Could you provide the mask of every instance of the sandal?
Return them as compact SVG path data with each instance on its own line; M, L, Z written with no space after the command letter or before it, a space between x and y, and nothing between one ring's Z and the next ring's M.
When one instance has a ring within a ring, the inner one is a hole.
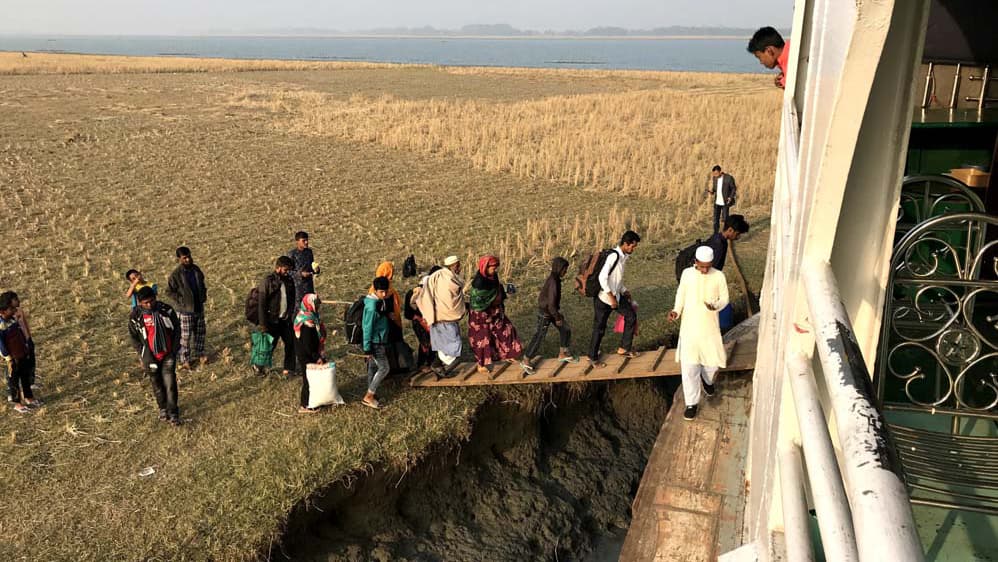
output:
M580 361L579 357L575 356L565 356L563 357L559 357L558 360L559 362L568 363L579 363Z
M311 414L318 413L320 409L316 408L310 408L302 406L300 407L299 407L297 412L300 414Z
M26 406L20 403L15 403L13 407L13 409L17 412L24 414L25 413L30 413L30 409Z
M519 362L519 366L523 371L526 375L531 375L535 373L535 368L529 364L524 361Z
M362 404L370 408L377 410L381 408L380 402L374 398L369 402L366 398L361 400Z
M589 364L590 368L597 369L606 367L606 363L602 361L596 360L595 361L590 359Z
M637 357L641 354L638 352L632 351L628 351L624 353L617 352L617 355L621 356L625 358L629 358L632 359Z

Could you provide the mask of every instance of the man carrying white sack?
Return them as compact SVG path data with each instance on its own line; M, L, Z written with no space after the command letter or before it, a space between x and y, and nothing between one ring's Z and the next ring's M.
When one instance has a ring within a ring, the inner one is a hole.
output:
M701 385L708 397L714 394L714 380L718 369L726 366L726 355L719 327L719 311L728 305L729 295L724 273L712 267L714 257L712 248L701 245L696 251L694 265L683 271L677 291L674 308L668 315L669 320L674 321L682 317L676 354L676 359L681 365L685 406L684 419L691 420L696 417L701 395Z

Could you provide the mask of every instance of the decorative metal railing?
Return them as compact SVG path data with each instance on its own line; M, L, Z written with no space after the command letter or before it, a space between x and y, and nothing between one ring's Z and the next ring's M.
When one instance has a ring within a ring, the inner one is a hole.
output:
M998 417L998 279L998 240L989 240L988 231L998 230L998 217L977 213L958 213L928 219L911 230L898 242L892 259L878 361L877 394L887 408L924 410L968 416Z
M895 235L895 240L899 240L914 228L925 221L934 217L962 212L983 213L984 209L983 202L973 190L955 178L942 175L905 176L902 184Z

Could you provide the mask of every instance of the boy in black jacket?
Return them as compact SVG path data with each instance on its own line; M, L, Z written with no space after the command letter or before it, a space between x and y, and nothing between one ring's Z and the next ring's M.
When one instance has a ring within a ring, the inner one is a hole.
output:
M568 270L569 262L561 257L557 257L552 260L551 272L541 289L538 301L538 315L536 332L526 349L524 357L531 359L535 357L550 325L554 324L560 335L560 350L558 360L569 362L577 362L578 358L573 356L570 351L571 331L560 309L561 295L561 283Z
M137 294L138 306L132 310L129 322L129 331L135 350L139 355L142 366L150 378L159 410L159 419L177 426L181 424L177 402L178 389L176 375L176 361L180 343L180 321L172 307L156 300L156 295L151 287L143 287Z

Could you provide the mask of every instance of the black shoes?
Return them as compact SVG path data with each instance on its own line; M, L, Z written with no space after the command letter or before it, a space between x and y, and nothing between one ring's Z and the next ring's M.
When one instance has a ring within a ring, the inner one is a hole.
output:
M701 379L703 389L705 393L709 398L715 395L715 384L708 384L705 380Z
M692 420L697 416L698 410L698 406L694 405L692 406L687 406L684 412L684 420L688 421Z

